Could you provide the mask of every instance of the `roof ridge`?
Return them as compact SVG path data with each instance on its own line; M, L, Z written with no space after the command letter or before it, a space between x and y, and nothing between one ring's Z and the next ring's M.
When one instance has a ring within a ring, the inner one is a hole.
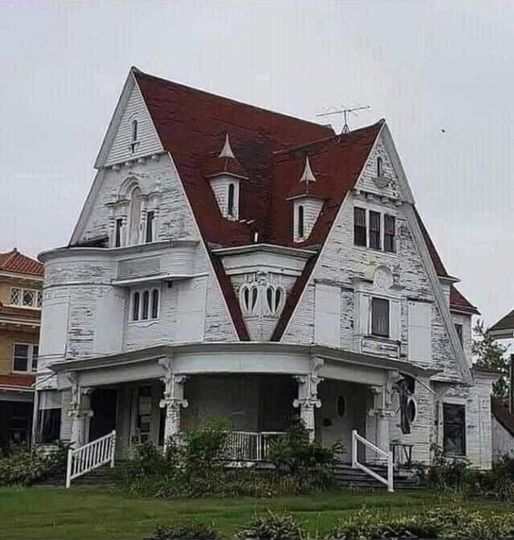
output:
M160 77L144 72L133 66L131 69L136 77L144 77L168 84L177 86L183 89L190 90L203 94L207 96L244 106L253 109L301 122L322 128L333 131L334 135L330 135L330 137L337 135L332 128L320 123L304 119L299 117L254 105L237 99L224 96L202 89Z

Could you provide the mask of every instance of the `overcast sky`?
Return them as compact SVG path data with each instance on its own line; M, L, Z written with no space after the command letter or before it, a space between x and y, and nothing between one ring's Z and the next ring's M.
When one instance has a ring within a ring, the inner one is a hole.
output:
M342 103L371 105L371 110L352 120L351 127L369 124L384 116L390 125L420 211L450 273L462 279L460 288L481 310L488 325L514 307L514 194L513 165L514 2L368 2L288 1L50 2L0 2L0 251L16 247L31 255L67 243L94 175L93 163L131 64L147 72L261 106L313 120L318 113ZM340 130L341 119L333 118L334 126Z

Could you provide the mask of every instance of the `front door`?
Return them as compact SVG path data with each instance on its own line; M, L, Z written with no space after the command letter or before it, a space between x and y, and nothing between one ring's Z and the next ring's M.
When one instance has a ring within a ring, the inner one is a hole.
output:
M90 421L89 438L89 442L97 439L113 431L116 427L117 397L117 389L102 388L93 390L91 397L91 407L93 415Z

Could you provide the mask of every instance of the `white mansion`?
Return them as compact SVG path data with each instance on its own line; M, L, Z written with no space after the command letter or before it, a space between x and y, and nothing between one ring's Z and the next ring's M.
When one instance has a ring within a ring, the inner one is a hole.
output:
M70 440L78 446L116 430L117 453L138 441L150 440L161 445L171 435L215 416L229 420L242 458L259 459L254 443L286 431L294 415L300 415L313 437L327 445L341 439L350 454L353 430L382 449L395 448L395 458L428 462L434 444L452 454L466 455L477 467L491 467L490 393L494 375L471 366L471 317L478 312L454 287L458 280L447 273L416 210L414 199L386 122L338 135L330 128L241 103L151 76L134 68L130 71L96 161L96 176L68 246L40 254L45 270L41 343L37 379L37 441Z

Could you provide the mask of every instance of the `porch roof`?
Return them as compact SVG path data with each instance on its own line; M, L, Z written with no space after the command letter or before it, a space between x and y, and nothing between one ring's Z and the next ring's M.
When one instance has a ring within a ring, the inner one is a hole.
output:
M213 342L211 343L185 343L170 345L164 345L118 353L80 359L69 359L53 363L48 367L58 374L64 374L69 372L82 373L99 370L104 372L132 366L136 369L138 374L144 378L157 378L163 375L162 367L157 363L161 359L172 359L176 373L192 374L211 373L244 373L295 374L309 372L312 358L325 361L320 375L330 378L337 378L338 371L344 366L346 375L353 369L373 373L383 373L397 371L418 378L428 378L440 372L440 369L428 368L398 360L319 345L304 345L269 342ZM372 378L361 383L374 384Z

